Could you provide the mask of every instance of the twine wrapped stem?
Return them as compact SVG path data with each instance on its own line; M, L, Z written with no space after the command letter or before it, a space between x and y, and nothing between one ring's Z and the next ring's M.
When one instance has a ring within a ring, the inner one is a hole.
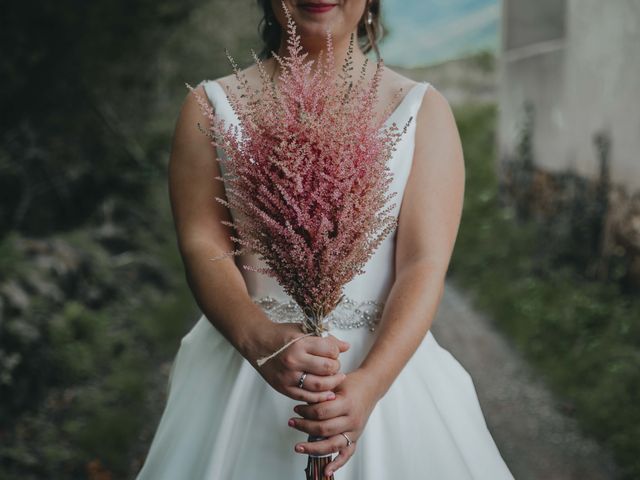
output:
M302 309L304 315L301 327L303 334L286 343L276 351L269 355L257 360L257 365L261 366L269 360L277 355L294 343L309 336L327 337L329 335L328 326L328 314L336 308L345 297L343 293L335 305L328 309L321 307L306 307ZM324 455L309 455L306 469L305 470L307 480L334 480L334 476L326 477L324 473L326 466L331 462L333 457L331 453ZM309 435L308 442L322 441L325 437Z

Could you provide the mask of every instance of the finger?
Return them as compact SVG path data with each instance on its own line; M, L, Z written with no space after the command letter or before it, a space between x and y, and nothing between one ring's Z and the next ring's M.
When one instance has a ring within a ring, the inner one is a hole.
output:
M312 455L326 455L334 453L338 453L340 449L344 447L345 440L343 436L339 435L335 435L326 439L312 442L301 442L295 445L295 451L298 453L306 453Z
M313 392L296 387L289 387L284 390L285 395L295 400L311 403L317 403L335 399L335 393L331 391L317 392Z
M332 335L327 336L329 337L309 337L307 351L312 354L337 359L340 353L347 351L351 347L348 343L338 339Z
M339 453L325 468L325 476L330 477L334 474L336 470L342 467L351 457L355 452L356 444L352 443L349 447L345 447L341 449Z
M337 359L340 353L340 349L338 343L333 339L329 337L324 338L320 337L307 337L308 342L305 345L308 353L313 355Z
M281 360L282 364L287 371L302 371L323 376L336 374L340 369L340 360L312 354L307 351L306 349L297 351L293 349L283 354Z
M301 364L299 368L295 368L298 370L304 371L310 374L321 376L333 375L339 372L340 368L340 364L339 360L325 357L307 354L301 360Z
M350 430L349 419L347 416L341 416L319 421L302 418L292 417L289 422L290 426L296 429L307 433L313 435L324 437L329 437L345 431Z
M325 420L327 419L345 415L348 413L348 408L344 401L339 396L334 400L322 402L311 405L298 405L294 407L294 411L299 415L308 420Z
M304 381L303 386L304 389L310 391L320 392L332 390L338 386L347 376L343 373L338 373L334 375L322 376L311 374L307 374Z
M350 348L350 344L348 342L338 339L339 338L332 336L334 335L329 335L328 339L329 338L330 338L334 339L337 343L339 349L341 353L346 351Z

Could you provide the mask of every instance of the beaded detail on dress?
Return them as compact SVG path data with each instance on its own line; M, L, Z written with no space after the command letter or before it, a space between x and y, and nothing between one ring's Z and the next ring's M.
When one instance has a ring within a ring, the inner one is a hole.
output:
M367 327L373 333L379 323L385 303L373 300L357 301L345 296L337 306L326 318L329 327L339 329L351 329ZM253 301L262 308L271 320L277 323L304 323L304 313L298 304L294 300L282 301L272 296L268 295L253 299Z

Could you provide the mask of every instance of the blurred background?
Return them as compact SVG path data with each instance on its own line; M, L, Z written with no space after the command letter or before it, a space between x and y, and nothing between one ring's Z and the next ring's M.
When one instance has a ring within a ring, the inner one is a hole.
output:
M389 33L380 45L385 64L408 77L431 82L452 103L463 142L467 172L464 213L444 298L433 328L435 336L471 372L490 430L517 479L640 479L640 54L640 0L383 0L383 23ZM4 3L0 17L0 343L0 479L80 479L103 480L133 478L141 466L164 405L169 368L182 338L199 315L185 283L172 226L166 186L166 173L172 129L189 84L230 74L224 47L245 67L251 62L249 48L261 49L257 29L260 14L254 0L62 0Z

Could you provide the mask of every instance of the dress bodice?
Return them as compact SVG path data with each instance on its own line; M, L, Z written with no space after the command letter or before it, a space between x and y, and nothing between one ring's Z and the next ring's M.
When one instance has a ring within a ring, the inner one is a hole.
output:
M384 126L388 126L395 122L401 129L410 117L414 118L406 132L401 138L387 163L394 176L388 190L398 192L390 201L395 204L392 214L398 217L406 185L412 164L415 142L416 118L422 99L430 84L426 82L419 82L411 87L399 104L385 121ZM343 287L344 299L352 305L383 304L392 286L395 276L395 247L397 230L393 230L382 242L364 266L364 273L356 276ZM282 302L294 302L275 279L263 274L240 268L250 294L255 299L267 297ZM217 116L223 119L226 125L239 123L239 119L233 110L221 85L216 80L206 80L201 82ZM267 266L256 254L243 254L236 257L236 263L260 267ZM217 155L226 155L222 149L217 148ZM235 219L233 209L230 216Z

